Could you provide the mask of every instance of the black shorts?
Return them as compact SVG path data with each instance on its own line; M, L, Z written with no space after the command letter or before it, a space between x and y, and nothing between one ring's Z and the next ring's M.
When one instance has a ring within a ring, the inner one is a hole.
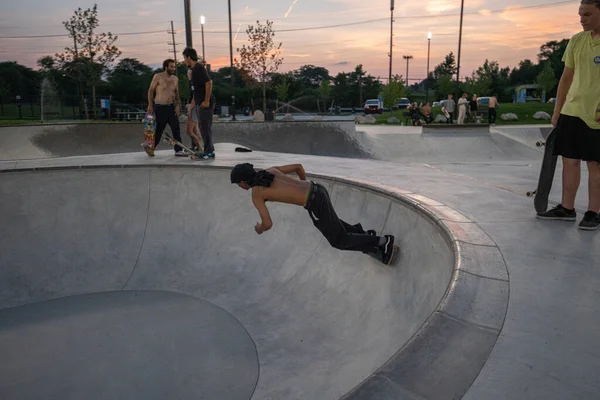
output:
M600 162L600 129L591 129L581 118L561 114L556 127L556 137L553 154L562 156L566 158L575 159L586 161L593 161Z

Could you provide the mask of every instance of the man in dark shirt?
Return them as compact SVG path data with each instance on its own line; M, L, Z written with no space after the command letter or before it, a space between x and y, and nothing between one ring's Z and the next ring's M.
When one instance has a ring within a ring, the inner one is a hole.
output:
M194 95L191 105L197 112L204 149L204 154L200 157L203 159L215 159L214 148L212 138L212 120L214 112L215 103L215 99L212 93L212 81L206 69L202 63L198 62L198 56L196 51L192 48L186 48L183 52L184 59L187 66L192 69L192 84L194 88Z

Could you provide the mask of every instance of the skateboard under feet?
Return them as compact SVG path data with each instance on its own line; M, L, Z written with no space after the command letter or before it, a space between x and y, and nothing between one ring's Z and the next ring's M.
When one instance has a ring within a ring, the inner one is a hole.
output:
M168 132L164 132L164 140L168 142L173 146L178 145L185 151L192 160L198 160L201 158L200 157L199 153L195 152L186 146L182 143L173 138Z

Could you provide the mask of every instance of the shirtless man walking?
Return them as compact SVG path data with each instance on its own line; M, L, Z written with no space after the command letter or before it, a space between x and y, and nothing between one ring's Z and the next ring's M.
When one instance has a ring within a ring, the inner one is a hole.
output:
M231 182L246 190L252 189L252 200L261 218L261 222L256 224L255 229L256 233L260 234L272 228L273 223L265 203L269 201L290 204L304 207L308 212L315 226L324 236L333 247L340 250L359 251L381 255L382 263L390 265L394 251L394 235L376 236L376 232L372 230L365 232L362 228L361 224L351 225L339 219L334 209L327 191L325 187L315 182L307 182L304 167L300 164L287 165L274 167L256 172L252 164L245 163L236 165L231 172ZM300 180L287 175L295 172Z
M147 112L151 114L155 112L157 125L155 135L155 148L159 145L163 131L168 123L174 139L181 142L180 126L178 118L180 114L180 99L178 85L178 79L175 73L176 69L174 60L168 59L163 62L163 72L154 75L148 93L148 108ZM174 146L175 155L185 157L186 154L179 145Z

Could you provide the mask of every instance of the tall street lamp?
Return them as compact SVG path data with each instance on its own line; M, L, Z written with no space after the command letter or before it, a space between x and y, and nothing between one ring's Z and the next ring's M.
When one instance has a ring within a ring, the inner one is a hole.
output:
M205 52L204 33L204 29L203 29L205 22L205 16L203 15L200 16L201 31L202 49L202 57L204 62L206 63Z
M407 62L406 73L406 85L407 89L409 85L408 79L409 65L409 60L413 58L413 56L411 55L403 55L403 57L406 61Z
M428 32L427 39L428 37L428 47L427 64L427 68L425 84L426 97L425 99L427 104L428 100L428 81L430 64L430 44L432 36L432 32Z
M231 9L231 0L228 0L228 8L229 30L229 34L230 56L230 64L231 86L231 97L232 117L232 121L236 121L235 114L235 95L234 80L233 57L233 47L232 32Z

